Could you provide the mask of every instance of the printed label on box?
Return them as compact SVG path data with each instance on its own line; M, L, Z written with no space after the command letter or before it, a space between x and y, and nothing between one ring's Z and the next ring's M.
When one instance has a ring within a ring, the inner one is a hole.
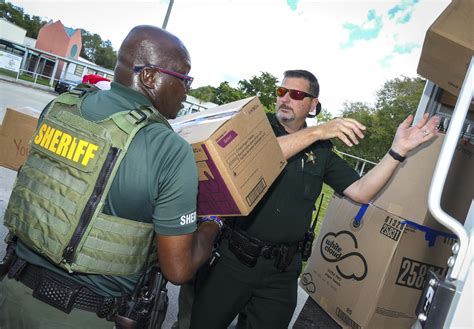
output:
M424 284L425 278L429 271L433 271L435 273L440 277L444 277L446 273L447 268L444 268L430 264L421 262L407 257L403 257L401 264L399 273L397 277L396 284L402 286L415 289L422 290Z
M336 266L337 273L344 279L353 279L357 281L361 281L366 277L368 270L368 265L364 256L360 253L354 250L358 250L358 243L356 238L352 232L344 230L337 233L331 232L327 233L321 240L320 251L323 258L330 263L338 263ZM334 278L338 279L335 273L328 273L334 281Z

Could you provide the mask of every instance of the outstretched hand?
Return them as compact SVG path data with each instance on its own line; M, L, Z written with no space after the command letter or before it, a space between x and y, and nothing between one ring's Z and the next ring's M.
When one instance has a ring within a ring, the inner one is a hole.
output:
M422 119L414 126L410 126L413 121L413 115L409 115L399 126L396 132L392 145L393 150L403 156L418 146L430 140L438 134L438 126L440 122L440 118L435 116L430 119L428 113L425 113Z

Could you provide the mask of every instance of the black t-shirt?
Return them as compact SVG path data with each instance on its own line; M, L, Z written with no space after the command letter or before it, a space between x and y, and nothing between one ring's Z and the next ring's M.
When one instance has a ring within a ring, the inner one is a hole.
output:
M328 140L318 141L289 159L287 165L264 197L249 216L236 218L236 226L246 231L249 235L264 241L277 243L298 241L302 239L310 224L314 204L321 191L323 182L332 187L337 193L342 194L347 187L360 178L356 171L351 167L332 150L332 143ZM276 136L282 136L288 134L272 113L267 115Z

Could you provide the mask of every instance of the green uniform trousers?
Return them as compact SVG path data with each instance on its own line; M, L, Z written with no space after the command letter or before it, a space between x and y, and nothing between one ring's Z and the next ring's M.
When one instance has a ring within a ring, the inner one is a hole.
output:
M297 303L297 280L301 270L301 254L296 254L285 272L279 272L274 266L274 260L261 257L260 256L255 267L248 267L240 262L228 248L227 240L223 240L220 249L221 257L217 264L207 272L203 271L198 274L196 291L196 295L194 300L191 319L191 329L226 329L240 311L245 310L246 318L246 329L287 329Z
M5 277L0 283L0 329L86 329L106 328L110 329L114 328L114 323L100 318L94 313L74 308L73 308L69 315L37 299L32 297L32 290L21 283L13 279L9 279Z

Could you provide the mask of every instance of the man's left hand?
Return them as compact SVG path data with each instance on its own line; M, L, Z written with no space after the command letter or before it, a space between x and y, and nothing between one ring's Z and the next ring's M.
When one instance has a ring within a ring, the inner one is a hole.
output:
M425 113L422 119L414 126L410 126L413 121L413 115L409 115L399 126L396 132L392 145L393 150L403 156L404 156L410 151L420 145L430 140L438 134L438 126L440 122L440 118L435 116L430 119L428 113Z

